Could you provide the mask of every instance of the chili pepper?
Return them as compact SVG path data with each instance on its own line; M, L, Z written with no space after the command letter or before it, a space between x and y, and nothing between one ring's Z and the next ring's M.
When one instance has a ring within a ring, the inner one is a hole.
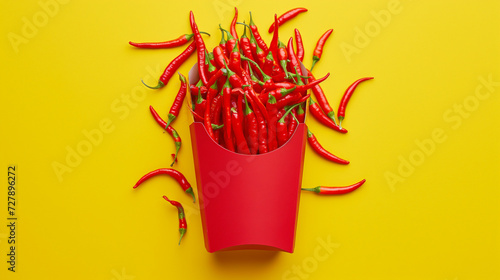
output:
M167 48L171 48L183 45L190 41L193 38L194 34L184 34L179 37L179 38L167 41L161 42L155 42L135 43L131 41L130 40L129 44L135 47L141 48L154 49ZM210 34L205 32L200 32L201 34L205 34L209 36L210 36Z
M235 45L230 54L229 63L228 65L230 69L236 73L237 74L241 76L242 71L241 64L241 55L236 45Z
M217 93L212 102L211 111L210 116L211 114L211 121L212 129L214 132L214 140L218 143L221 141L218 141L222 138L220 137L221 133L219 125L221 125L222 121L221 120L222 114L221 116L222 108L222 95Z
M349 186L339 187L328 187L320 186L313 188L302 188L302 190L311 191L316 193L319 194L331 195L344 194L351 192L355 190L365 183L365 179L361 180L361 181Z
M268 135L267 128L267 124L266 120L268 119L266 107L260 108L264 105L260 101L259 97L249 94L250 98L248 100L254 109L254 112L258 126L258 136L259 154L268 153L267 136ZM259 101L255 101L252 103L252 99L259 99ZM255 93L252 88L253 94ZM255 104L256 103L259 105L255 106ZM264 113L266 114L264 117Z
M337 163L344 164L349 164L349 161L340 158L334 155L321 146L321 145L313 133L308 129L307 134L307 138L308 142L315 152L320 155L324 158Z
M243 125L240 117L238 114L238 110L232 106L231 111L231 118L232 126L236 140L236 148L239 153L246 154L250 154L250 151L243 132Z
M199 88L194 110L198 115L203 116L204 116L205 109L206 107L206 100L202 98L202 91L207 91L207 89L205 87L201 86ZM200 86L201 84L201 79L200 82Z
M310 96L309 94L304 96L301 96L301 94L297 92L298 93L290 94L289 94L279 100L278 100L277 104L276 104L278 108L282 108L282 107L294 105L306 101Z
M226 51L230 56L230 54L236 46L237 50L238 48L238 40L231 35L231 33L221 27L220 23L219 25L219 29L223 30L226 34L228 38L227 40L226 47Z
M302 62L304 57L304 48L302 38L300 33L298 29L297 28L293 31L295 31L295 36L297 52L296 53L297 58Z
M338 111L339 126L341 127L341 124L345 117L345 112L347 104L349 100L354 92L354 91L361 82L368 80L373 79L373 77L366 77L357 80L347 88L341 100Z
M303 75L301 68L300 62L299 61L295 54L295 52L293 46L293 38L290 38L287 45L288 54L289 62L290 60L289 64L291 67L292 68L288 70L295 70L295 73L301 76ZM299 86L301 83L301 78L297 78Z
M262 90L262 86L259 84L261 83L263 84L255 75L251 67L248 68L250 75L251 79L253 83L252 82L253 89L257 92L261 92ZM256 66L255 65L249 62L249 61L245 61L252 66Z
M203 122L204 120L205 119L193 110L194 109L189 108L192 114L193 114L194 120L194 121L199 122Z
M170 124L178 115L183 102L187 92L187 83L186 79L183 75L179 73L179 77L181 81L181 86L171 107L168 116L168 120L166 126L168 127Z
M238 10L235 6L235 13L232 21L230 27L230 32L233 37L237 40L239 40L238 37L236 30L236 26L238 15Z
M286 111L280 118L277 122L277 126L276 130L278 147L282 146L287 142L288 138L288 132L287 125L285 121L285 119L292 109L296 107L299 104L297 104L286 110Z
M224 64L228 64L229 63L229 59L227 57L224 52L225 52L220 46L216 46L213 50L214 58L216 65L219 68L223 68L224 66Z
M244 28L244 32L242 36L240 38L240 51L242 51L244 56L252 60L256 60L255 59L253 55L251 47L251 43L249 39L246 34L247 25L245 23ZM249 68L250 68L255 67L252 63ZM257 68L253 68L257 71L258 71ZM249 69L248 69L248 71L252 71Z
M195 21L194 14L191 10L190 13L190 22L192 30L194 34L194 39L196 43L196 47L198 56L198 69L200 78L205 86L208 82L207 74L205 71L205 53L206 47L202 37L201 36L198 30L198 29L197 25Z
M307 11L307 9L303 8L295 8L286 12L277 19L277 22L278 26L281 26L282 24L295 17L299 14ZM268 31L270 33L272 33L275 28L275 24L277 23L273 23L270 27Z
M325 114L337 125L335 114L328 101L325 95L323 90L320 85L314 85L316 86L312 87L312 91L317 100L318 104ZM308 75L310 76L309 81L310 84L315 83L313 82L317 81L311 72L311 71L307 70Z
M208 90L205 109L204 116L204 125L207 132L211 139L215 139L215 137L211 124L210 111L211 113L211 104L216 94L217 94L216 85L211 86Z
M316 63L320 60L326 40L327 40L333 31L333 29L329 29L321 36L317 43L313 53L313 60L311 68L311 72L314 67Z
M335 130L342 133L347 133L347 130L344 128L342 128L337 125L329 118L323 112L317 103L312 99L310 101L309 110L314 117L322 124Z
M220 78L224 75L224 73L222 69L219 69L210 79L207 84L208 87L210 87L216 83L219 79Z
M278 111L277 102L275 97L269 94L269 98L267 104L266 102L266 107L269 118L268 125L268 137L267 139L269 152L274 150L277 149L278 145L276 135L277 121L278 121L277 117Z
M304 123L305 119L305 112L304 107L305 109L306 104L302 104L297 107L297 119L299 123Z
M229 82L229 79L226 79L226 83L224 85L222 90L223 94L223 115L224 131L224 135L223 135L226 148L231 151L235 152L234 144L232 136L231 111L231 90Z
M264 53L267 53L269 50L265 42L258 31L258 29L254 22L253 21L252 14L250 11L250 21L249 26L255 39L258 46L262 49Z
M209 54L205 49L205 64L207 76L207 78L211 78L215 75L218 70L212 63L210 60L210 58ZM208 86L208 82L207 80L207 84Z
M279 61L277 56L278 52L279 38L278 40L279 35L278 28L279 25L275 25L275 27L273 35L269 48L269 52L271 52L273 56L274 61ZM277 23L277 16L275 13L275 23Z
M152 106L150 106L150 111L153 117L159 125L169 133L173 139L175 144L176 149L175 156L171 165L169 166L173 166L177 159L177 156L182 144L182 141L179 135L175 129L161 118Z
M184 210L182 205L178 202L173 200L169 200L167 196L164 195L163 198L169 202L172 205L176 207L178 211L179 225L179 229L180 235L179 244L180 246L181 241L187 230L187 224Z
M282 82L284 83L274 83L274 84L267 87L267 89L278 88L288 88L286 89L294 88L295 91L300 92L304 92L314 87L328 78L330 74L328 72L325 76L317 80L313 79L310 83L303 85L297 85L293 83L288 83Z
M225 32L221 29L220 28L221 34L221 41L220 39L219 45L221 49L224 54L225 55L227 56L226 44L227 42L225 39Z
M258 151L259 146L258 139L258 125L257 120L255 114L251 108L250 107L247 101L246 95L244 95L245 103L245 110L244 114L245 126L245 131L247 131L247 142L249 146L250 152L252 154L256 154Z
M182 189L193 197L193 202L195 202L195 196L193 190L191 186L185 177L182 173L174 169L168 168L162 168L150 172L145 175L141 178L139 180L134 186L133 188L135 189L145 181L157 175L164 174L168 175L175 179L180 185Z
M301 105L297 106L299 107L294 107L289 116L288 129L288 138L287 140L292 136L298 126L297 108L301 108Z
M163 73L160 77L157 85L154 87L149 86L142 81L143 84L147 87L153 89L157 89L161 88L167 84L170 79L177 71L180 66L193 54L196 49L196 45L194 41L178 56L173 60L169 63L169 64L165 69Z
M277 53L278 60L285 74L285 78L287 79L289 78L289 74L287 70L288 55L286 50L286 46L280 41L279 40L278 47L278 55Z
M265 103L267 102L269 97L272 96L274 96L276 100L279 100L288 94L294 91L295 91L295 87L290 89L284 88L276 89L271 91L267 94L263 94L259 95L259 97L263 103Z
M260 67L257 63L243 56L242 55L241 59L249 62L255 66L260 72L263 78L264 83L262 85L266 87L271 87L273 83L272 77L266 74Z

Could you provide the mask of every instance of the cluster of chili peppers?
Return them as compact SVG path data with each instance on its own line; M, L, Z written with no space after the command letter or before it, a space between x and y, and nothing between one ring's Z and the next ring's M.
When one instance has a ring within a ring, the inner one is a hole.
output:
M184 45L193 40L185 50L168 65L160 77L156 86L147 86L153 89L163 88L187 59L196 52L199 80L189 84L185 77L179 73L181 85L168 114L167 121L163 120L154 109L150 107L151 114L158 124L172 136L176 149L171 166L177 162L177 156L182 144L180 136L172 126L179 113L189 88L190 94L190 107L194 120L203 124L209 136L218 144L233 152L250 155L256 155L270 152L286 144L293 135L299 123L304 123L307 107L314 118L322 124L340 133L347 133L346 129L341 127L347 104L357 86L372 77L361 78L347 88L341 100L338 111L338 120L320 85L329 75L316 79L311 72L322 56L324 47L334 29L329 29L320 37L313 52L312 66L308 71L302 63L305 55L301 33L298 29L294 29L295 41L291 36L286 44L281 41L279 35L279 27L299 14L308 11L304 8L296 8L288 11L279 17L275 15L273 24L269 28L269 33L274 33L269 45L264 41L250 13L249 23L238 22L238 11L236 7L228 32L220 24L221 42L212 49L207 48L201 34L210 34L199 31L193 12L190 12L191 34L185 34L173 40L155 43L129 43L137 48L170 48ZM134 188L153 176L160 174L168 174L178 181L185 192L195 198L192 188L183 175L174 169L165 168L153 171L142 177L137 183ZM341 164L350 164L347 160L340 158L323 148L312 132L308 128L307 135L308 143L317 154L330 161ZM355 184L344 187L319 187L301 189L321 194L341 194L351 192L365 183L365 179ZM163 197L178 209L180 223L179 228L182 240L187 228L183 207L179 202L170 200L165 196ZM243 33L239 36L236 29L237 24L243 25Z

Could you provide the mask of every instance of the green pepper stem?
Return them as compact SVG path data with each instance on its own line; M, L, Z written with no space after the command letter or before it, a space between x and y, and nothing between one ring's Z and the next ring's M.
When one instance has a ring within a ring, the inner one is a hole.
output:
M157 85L153 87L148 85L142 80L140 81L147 87L151 89L159 89L163 87L164 86L166 85L162 82L160 81L159 80Z

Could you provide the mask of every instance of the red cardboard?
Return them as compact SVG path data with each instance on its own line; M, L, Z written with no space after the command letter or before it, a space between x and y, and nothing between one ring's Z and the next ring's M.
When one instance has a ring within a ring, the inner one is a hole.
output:
M191 138L194 160L205 245L208 252L249 249L260 250L278 250L293 253L297 220L307 129L304 123L299 124L294 134L287 143L274 151L258 155L245 155L232 152L226 149L211 139L202 123L194 121L190 126ZM196 64L188 75L190 83L196 82L198 74Z

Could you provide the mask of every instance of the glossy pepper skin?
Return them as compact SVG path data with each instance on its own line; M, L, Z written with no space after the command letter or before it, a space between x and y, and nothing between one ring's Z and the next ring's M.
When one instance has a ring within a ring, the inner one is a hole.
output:
M181 82L181 86L171 107L168 116L167 123L166 127L168 127L171 123L178 116L187 92L187 83L186 79L183 75L179 73L179 77Z
M185 177L182 173L174 169L168 168L162 168L155 170L148 173L138 180L139 181L135 184L133 188L135 189L145 181L157 175L161 175L163 174L168 175L176 180L184 191L189 194L193 197L193 202L195 202L195 196L193 190L191 186Z
M187 230L187 225L184 208L180 202L168 199L167 195L162 197L172 205L176 207L178 211L179 225L180 238L178 243L180 246L181 241Z
M205 55L206 47L202 37L201 36L198 29L197 25L195 21L194 14L191 10L190 12L190 22L193 34L194 34L194 40L196 44L196 48L198 55L198 65L199 75L201 80L204 85L207 85L208 81L207 72L206 74L205 65Z
M336 195L349 193L357 189L367 181L364 179L352 185L341 187L330 187L320 186L313 188L302 188L302 190L310 191L323 195Z
M337 125L326 115L323 112L317 103L312 99L311 98L309 107L309 111L314 118L324 125L335 130L336 131L343 133L347 133L347 130L344 128L342 128Z
M293 31L295 32L296 49L296 55L298 59L302 62L304 57L304 48L302 38L299 30L297 28Z

